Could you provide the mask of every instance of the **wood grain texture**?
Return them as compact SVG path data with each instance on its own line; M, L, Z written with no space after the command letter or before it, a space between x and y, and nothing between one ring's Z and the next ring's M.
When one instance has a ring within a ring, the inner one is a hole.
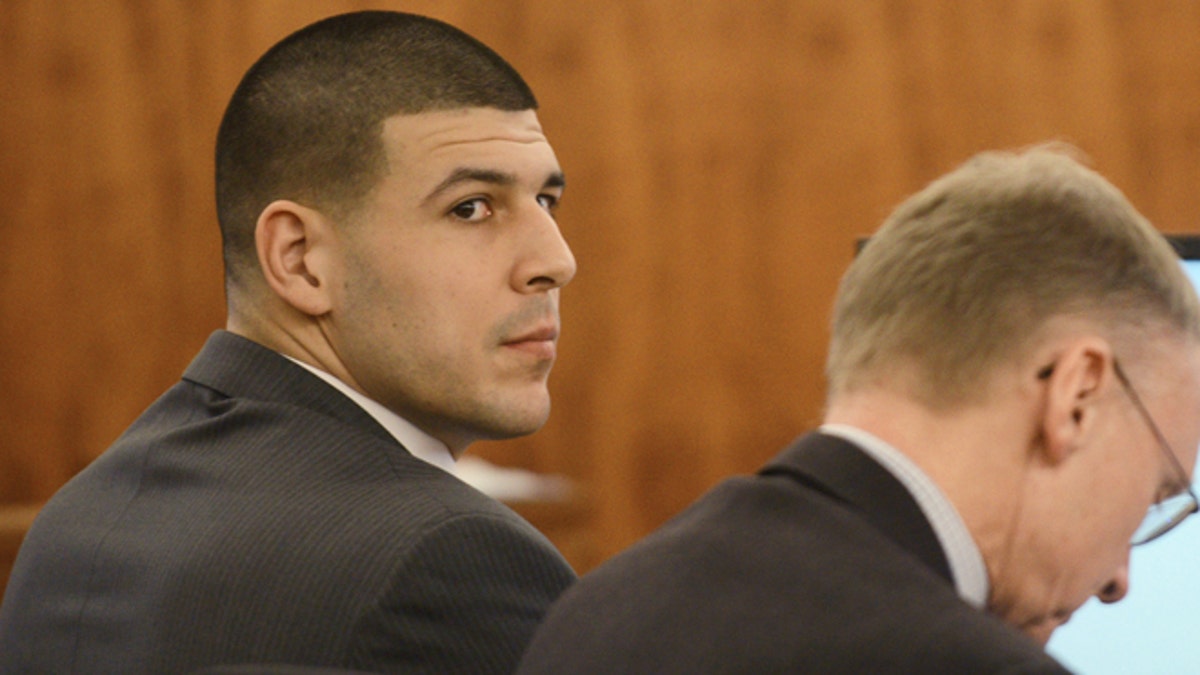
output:
M1200 2L1189 0L1014 0L1010 2L629 0L618 3L487 0L392 2L234 0L141 2L5 0L0 6L0 352L0 503L38 503L106 447L139 412L177 377L209 332L224 322L219 245L212 201L212 143L224 104L242 72L268 46L298 27L338 11L371 7L402 8L446 19L482 39L515 64L538 93L543 121L571 184L559 218L579 261L580 273L564 294L564 335L552 383L555 410L547 427L529 439L477 445L476 452L496 462L569 475L583 487L583 506L571 505L569 519L546 515L583 571L657 526L725 475L751 471L820 418L824 390L822 371L831 298L858 236L869 233L902 198L978 151L1059 139L1075 143L1164 231L1200 230Z

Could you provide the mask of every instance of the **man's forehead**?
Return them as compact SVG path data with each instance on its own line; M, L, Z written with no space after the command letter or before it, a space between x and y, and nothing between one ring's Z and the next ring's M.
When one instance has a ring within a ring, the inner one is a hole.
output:
M386 120L382 134L392 186L425 202L431 199L448 183L459 183L458 177L494 175L505 179L482 181L508 185L536 185L538 189L556 183L562 185L562 173L554 152L543 134L534 110L511 112L487 108L468 108L394 116Z
M383 138L389 153L416 155L431 154L461 146L485 145L491 143L525 145L549 144L534 110L504 111L491 108L463 108L459 109L395 115L384 121Z

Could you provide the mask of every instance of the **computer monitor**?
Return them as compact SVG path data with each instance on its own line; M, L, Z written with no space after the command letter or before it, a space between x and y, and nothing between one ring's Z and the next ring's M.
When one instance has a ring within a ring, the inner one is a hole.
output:
M1152 675L1162 673L1200 673L1200 644L1197 640L1197 631L1200 626L1200 516L1193 517L1162 538L1132 550L1130 565L1130 587L1128 595L1119 603L1106 605L1093 598L1074 614L1070 622L1056 631L1047 646L1048 651L1070 669L1082 675ZM1179 253L1185 271L1200 290L1200 235L1169 235L1168 239Z

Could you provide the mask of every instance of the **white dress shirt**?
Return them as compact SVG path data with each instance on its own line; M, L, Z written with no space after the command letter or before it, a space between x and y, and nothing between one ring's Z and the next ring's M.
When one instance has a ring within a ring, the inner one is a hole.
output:
M292 361L304 368L340 391L361 407L378 422L415 457L444 470L450 474L455 474L455 460L448 447L390 410L355 390L335 376L292 357L284 355Z
M929 522L946 555L958 595L970 605L982 609L986 602L989 589L986 567L981 552L954 506L928 475L900 451L881 439L859 428L842 424L825 424L818 429L823 433L841 438L856 445L880 464L908 490Z

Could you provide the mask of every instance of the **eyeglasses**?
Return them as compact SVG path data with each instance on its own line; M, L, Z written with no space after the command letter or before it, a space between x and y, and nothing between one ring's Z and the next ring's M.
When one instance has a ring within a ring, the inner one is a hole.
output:
M1160 448L1172 467L1180 486L1186 490L1165 499L1157 501L1150 507L1143 521L1131 538L1130 545L1135 546L1145 544L1158 538L1174 528L1190 515L1200 510L1200 505L1190 479L1166 439L1137 394L1118 362L1114 359L1114 371L1120 383L1153 434Z

